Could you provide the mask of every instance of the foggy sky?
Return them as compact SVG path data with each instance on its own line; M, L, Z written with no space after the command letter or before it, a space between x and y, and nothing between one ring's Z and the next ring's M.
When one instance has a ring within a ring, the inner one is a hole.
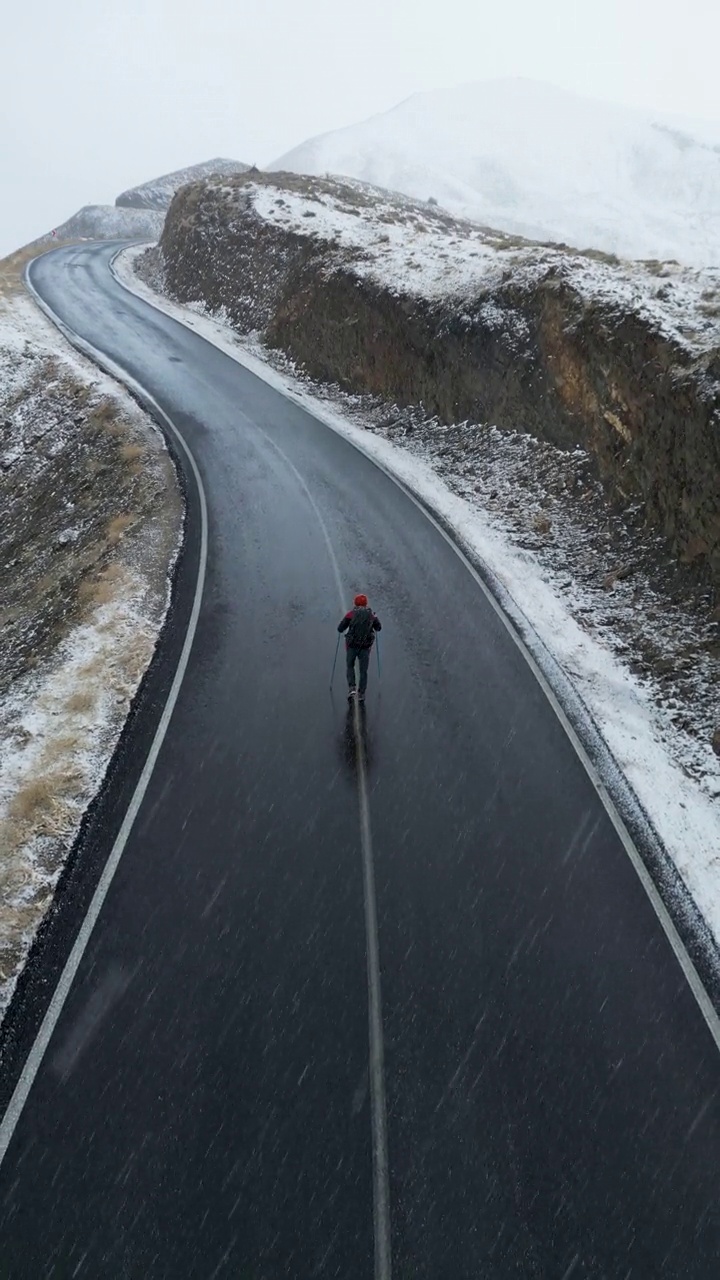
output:
M417 91L499 76L529 76L609 100L720 120L720 79L716 70L720 33L720 4L711 0L491 0L290 0L123 0L109 7L96 0L8 0L2 26L2 87L0 91L0 256L50 229L87 203L112 203L121 189L173 169L220 155L262 165L309 137L385 110Z

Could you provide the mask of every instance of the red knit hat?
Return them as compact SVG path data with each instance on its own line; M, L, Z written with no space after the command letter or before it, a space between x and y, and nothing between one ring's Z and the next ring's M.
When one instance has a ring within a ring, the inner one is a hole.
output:
M366 607L368 603L367 595L363 594L359 594L355 596L354 602L355 606L360 607Z

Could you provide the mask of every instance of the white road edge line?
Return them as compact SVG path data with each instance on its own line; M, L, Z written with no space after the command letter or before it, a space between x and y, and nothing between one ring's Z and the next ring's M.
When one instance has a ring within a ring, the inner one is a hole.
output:
M391 1280L392 1262L387 1120L378 919L369 795L364 746L358 702L354 700L353 719L358 785L366 942L369 1039L369 1079L372 1147L375 1280ZM238 415L263 436L296 478L318 520L333 569L341 609L346 608L340 569L326 522L304 478L291 460L269 434L239 411Z
M201 537L198 574L190 618L179 661L165 705L141 774L117 836L73 946L0 1125L0 1166L4 1158L99 916L148 786L176 704L186 671L196 631L206 575L208 540L207 502L199 471L192 453L180 432L156 402L138 383L111 360L71 330L40 297L32 284L28 268L25 280L38 305L71 343L117 380L132 390L151 406L175 437L187 457L197 488L200 503Z
M143 292L134 289L114 271L111 262L111 270L118 284L128 292L156 310L188 328L192 332L290 400L311 417L342 438L388 477L415 505L438 531L462 562L494 610L533 672L593 784L647 895L690 988L718 1051L720 1051L720 1019L704 987L699 974L678 932L653 880L613 800L550 683L512 621L461 548L411 488L359 442L338 429L329 419L315 413L307 401L287 390L281 390L270 376L264 378L260 369L244 362L241 352L230 352L177 315L150 301Z

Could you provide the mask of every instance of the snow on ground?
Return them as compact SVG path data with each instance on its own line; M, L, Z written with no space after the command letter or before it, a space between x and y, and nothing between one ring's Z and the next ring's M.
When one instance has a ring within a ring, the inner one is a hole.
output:
M0 764L0 833L7 844L0 858L0 1015L8 1003L18 974L37 927L51 900L63 863L86 808L101 783L132 698L153 653L161 616L156 605L148 610L147 584L141 574L127 572L114 581L113 600L95 609L89 622L75 626L46 667L15 682L0 707L3 752Z
M601 102L529 79L499 79L414 95L391 110L357 124L306 141L271 164L269 168L307 174L348 176L425 200L432 197L453 213L535 240L551 240L637 258L674 258L695 266L720 265L720 122L693 121Z
M16 290L0 303L0 482L5 494L0 520L0 579L3 583L0 617L8 646L0 656L0 1015L4 1013L35 934L45 913L86 808L101 783L134 695L151 657L169 602L169 576L179 545L183 512L174 471L160 434L129 396L70 347L27 297Z
M184 184L206 178L216 173L223 174L241 173L249 169L248 165L229 160L217 159L164 175L121 193L114 205L87 205L27 246L39 251L42 246L82 240L157 240L161 235L167 210L177 190Z
M215 174L229 174L247 171L250 166L244 163L222 158L218 158L180 169L153 179L122 192L116 199L116 206L166 211L178 189L185 184L205 179Z
M119 208L115 206L89 205L82 208L65 222L55 228L56 238L60 240L91 239L95 240L110 239L126 239L141 238L146 240L155 239L161 234L164 221L164 213L151 209Z
M307 191L292 191L250 182L237 187L221 186L223 193L239 203L250 200L260 219L288 231L328 243L351 258L353 273L371 279L395 293L434 300L466 298L476 304L479 291L499 283L512 267L514 284L530 288L552 268L558 276L565 273L584 300L634 312L662 334L694 351L720 345L720 268L697 270L671 263L649 264L620 262L514 241L474 224L444 217L432 208L377 192L358 182L344 182L326 190L309 182ZM372 208L372 217L358 215L365 205Z
M584 587L581 576L572 581L560 556L543 547L542 536L520 538L511 518L511 503L494 505L501 485L518 495L517 477L508 470L508 445L515 441L523 462L537 448L551 449L525 436L508 436L489 427L475 429L495 434L496 471L488 470L487 483L479 494L464 477L460 465L447 460L445 442L435 423L426 435L408 429L401 410L389 411L399 425L403 448L388 437L369 401L313 386L287 366L278 368L276 353L268 353L255 337L241 338L221 319L208 317L201 306L183 307L158 294L139 278L133 266L143 249L125 250L114 266L119 279L130 289L196 331L341 434L406 484L454 529L461 544L487 567L508 615L515 621L554 688L568 679L645 810L716 938L720 940L720 766L708 742L683 733L670 706L659 705L658 686L649 673L635 674L623 654L631 651L621 623L638 607L630 592L620 621L609 619L608 596ZM717 696L717 661L698 687L708 701ZM585 459L580 450L570 456L554 449L569 476ZM577 549L578 531L570 528L566 541ZM557 504L558 520L566 503L564 496ZM614 790L618 779L607 776Z
M502 269L497 251L488 241L487 231L470 223L455 223L417 205L399 200L394 194L384 201L380 192L370 192L361 184L339 184L333 193L310 189L306 192L279 190L272 186L249 183L237 190L237 198L250 200L261 219L281 228L325 241L353 255L353 268L359 275L378 280L396 291L431 298L471 292L487 279L499 279ZM374 217L348 216L358 212L348 194L353 193L358 200L373 200Z
M103 205L89 205L83 207L65 221L32 242L8 256L7 261L20 253L31 253L36 255L46 248L88 240L137 240L150 241L158 239L162 232L166 212L147 208L121 208Z

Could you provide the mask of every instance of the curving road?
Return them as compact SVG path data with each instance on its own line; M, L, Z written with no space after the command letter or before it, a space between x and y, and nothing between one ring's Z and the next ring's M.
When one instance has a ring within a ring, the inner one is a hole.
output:
M199 490L181 446L190 517L171 626L7 1025L3 1061L6 1096L21 1081L3 1125L7 1146L0 1172L0 1278L294 1280L404 1280L708 1278L720 1275L720 1077L718 1048L610 817L522 653L452 547L401 490L350 445L202 339L122 289L107 270L112 246L59 250L32 265L32 284L63 321L133 376L171 419L194 454L207 501L207 567L194 642L169 726L93 930L81 925L143 766L176 670L192 613L203 549ZM327 689L342 602L357 589L366 589L383 622L383 693L374 666L365 724L348 719L339 675L333 702ZM56 1002L38 1051L35 1035L57 981ZM78 928L84 949L63 973Z

